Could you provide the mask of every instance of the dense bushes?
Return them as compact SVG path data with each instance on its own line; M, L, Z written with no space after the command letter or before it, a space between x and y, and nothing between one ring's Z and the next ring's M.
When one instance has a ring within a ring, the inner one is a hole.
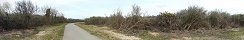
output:
M183 28L184 29L188 29L186 30L191 29L197 29L203 27L208 27L208 25L206 21L206 10L205 10L202 8L195 6L190 6L192 7L188 7L188 9L183 10L176 14L179 14L180 19L181 23L181 25Z
M66 20L68 23L80 22L84 22L84 20L78 19L74 19L70 18Z
M27 1L20 1L18 3L17 1L15 8L13 10L9 10L11 9L9 5L11 4L6 4L0 5L0 29L8 30L15 29L25 29L34 28L38 26L45 25L55 24L58 23L62 23L66 22L66 18L62 17L64 16L56 10L52 8L50 8L42 10L40 11L49 11L45 13L47 14L43 16L43 15L38 14L36 13L41 13L43 12L39 12L38 9L39 9L38 6L37 6L33 4L31 3L33 2ZM49 16L46 16L47 15Z
M212 28L217 27L221 28L230 27L231 26L230 23L232 22L230 22L228 14L226 12L216 11L212 11L208 13L211 14L207 17L210 17L208 19L210 24Z
M234 14L236 15L231 15L231 19L233 20L230 21L235 22L232 24L243 26L244 24L244 14Z
M140 7L138 6L133 6L132 12L127 16L122 16L122 12L119 10L112 15L108 17L94 17L86 18L85 22L86 24L101 25L107 25L113 28L118 29L124 31L136 31L145 30L158 31L162 31L179 30L185 30L202 29L210 29L214 28L215 29L219 29L235 27L239 27L239 26L244 24L244 18L243 14L239 14L231 15L226 12L219 11L217 10L208 12L208 11L201 7L195 6L191 6L186 9L180 11L176 13L163 12L156 16L141 16Z
M130 13L128 17L125 17L124 23L122 24L120 29L125 30L135 30L133 31L137 30L140 30L145 29L146 25L143 24L147 24L144 22L146 22L141 15L142 14L141 11L140 7L135 5L133 5L132 8L131 15Z
M117 13L116 11L114 15L113 13L110 17L109 16L107 21L109 22L106 22L106 25L112 26L112 27L117 29L121 28L122 24L123 22L124 24L125 19L122 15L122 13L118 8Z
M106 18L104 17L96 17L95 16L85 19L85 23L87 24L98 25L102 25L106 23Z
M172 13L166 12L162 13L161 13L158 15L152 20L151 19L152 23L151 26L155 29L157 29L157 31L164 31L171 30L175 30L179 29L179 20L178 20L176 15Z

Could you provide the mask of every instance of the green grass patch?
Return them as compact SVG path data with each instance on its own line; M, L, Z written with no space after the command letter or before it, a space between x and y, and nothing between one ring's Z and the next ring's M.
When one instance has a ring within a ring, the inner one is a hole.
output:
M46 34L42 36L38 37L44 40L62 40L63 38L64 32L64 28L66 24L66 23L62 24L59 24L47 27L43 28L41 28L38 30L46 31ZM35 39L35 38L34 37L34 39Z
M239 31L230 31L223 33L226 35L223 35L227 38L235 40L240 40L244 39L244 27L240 27Z

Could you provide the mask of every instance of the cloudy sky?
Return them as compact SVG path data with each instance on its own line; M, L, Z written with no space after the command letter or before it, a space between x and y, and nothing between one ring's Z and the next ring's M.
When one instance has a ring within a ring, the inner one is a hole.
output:
M224 11L226 11L232 14L237 14L244 13L244 5L241 4L244 4L244 0L29 0L31 1L35 4L39 6L40 7L50 6L57 9L58 11L63 13L65 17L69 18L82 19L92 16L110 16L108 15L113 14L116 9L121 9L124 14L125 15L131 11L132 7L132 5L136 4L142 8L142 12L148 15L155 15L159 13L160 12L168 11L169 12L174 12L172 13L179 11L179 10L187 8L189 6L197 5L198 6L203 7L207 10L214 10L218 9ZM0 0L0 4L1 3L7 2L13 4L17 1L22 1L20 0Z

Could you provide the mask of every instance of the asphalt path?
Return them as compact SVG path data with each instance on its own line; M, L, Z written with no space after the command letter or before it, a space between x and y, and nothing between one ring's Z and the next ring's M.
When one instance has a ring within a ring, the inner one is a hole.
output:
M95 36L90 34L90 33L79 27L75 25L73 24L75 23L70 23L65 26L65 27L63 40L101 40L99 38Z

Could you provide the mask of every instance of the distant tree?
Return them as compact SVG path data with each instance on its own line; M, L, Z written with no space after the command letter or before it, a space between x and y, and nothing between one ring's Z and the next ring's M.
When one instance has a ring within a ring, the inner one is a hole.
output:
M59 14L57 10L53 8L47 8L46 10L45 8L46 14L45 13L46 24L51 24L56 22L54 22L55 20L55 16L56 18L58 13Z
M67 22L71 23L78 22L84 22L84 20L80 19L74 19L70 18L66 20L68 21Z
M99 17L94 16L93 17L87 18L85 20L85 24L92 25L104 25L106 22L106 18L105 17L101 17L97 16Z
M50 17L51 13L51 8L47 8L49 9L46 9L46 14L45 15L46 17Z
M50 18L51 14L51 8L48 8L44 10L46 11L45 18L45 24L51 24L51 16Z
M235 23L233 24L236 24L242 26L244 25L244 14L235 14L231 16L232 21L231 19L231 21Z

